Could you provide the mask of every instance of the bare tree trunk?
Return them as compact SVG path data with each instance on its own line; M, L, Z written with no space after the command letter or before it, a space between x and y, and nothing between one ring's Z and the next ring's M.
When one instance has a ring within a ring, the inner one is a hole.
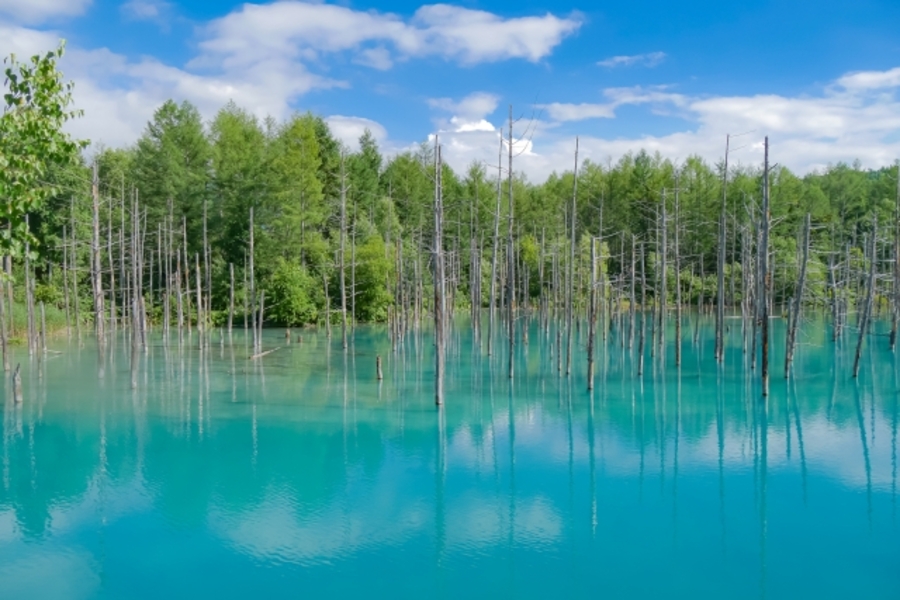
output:
M594 351L596 322L597 314L596 289L597 285L596 276L597 265L596 256L596 247L595 240L591 238L591 263L589 305L589 324L587 353L588 375L588 391L593 390L594 386Z
M445 325L446 325L445 314L444 264L443 241L442 172L441 147L437 138L435 138L435 179L434 202L434 239L433 243L434 277L434 327L435 349L435 404L440 407L444 402Z
M78 289L78 261L76 225L74 207L74 197L71 204L71 229L72 235L71 242L70 265L73 275L73 319L75 323L77 341L80 343L82 338L80 315L80 305ZM10 296L10 312L12 312L12 299Z
M110 272L109 295L110 300L109 317L109 330L112 335L117 329L116 317L117 313L116 302L116 286L115 267L112 242L113 239L112 212L113 203L111 199L108 204L107 227L107 259Z
M576 139L573 178L573 188L570 221L570 258L568 267L567 314L567 349L566 372L567 376L571 375L574 334L573 322L574 312L574 290L576 235L577 194L579 141L577 136Z
M249 300L250 304L250 326L252 330L253 347L254 352L258 352L260 348L260 342L256 325L256 297L255 280L254 257L254 207L251 205L249 217L249 268L250 288L249 292L250 296ZM326 299L327 297L327 284L326 286Z
M119 243L119 278L122 289L122 316L123 328L127 328L125 325L127 318L130 318L130 290L128 285L127 270L125 256L126 248L125 244L126 234L125 220L126 210L126 202L124 188L121 195L120 216ZM170 219L172 212L171 198L169 199Z
M265 291L264 289L260 291L259 304L259 311L257 319L258 329L257 335L258 349L261 350L263 345L262 340L262 333L264 321L264 312L265 306L264 302L265 298Z
M161 236L161 252L160 257L161 263L160 268L163 281L162 285L163 317L163 343L167 345L170 329L171 297L172 285L171 262L171 246L165 217L160 225L159 235Z
M704 274L704 257L701 253L699 260L699 277L700 283L698 292L697 309L697 314L694 331L694 344L697 345L699 341L700 324L703 316L704 300L704 283L705 279Z
M7 324L4 312L6 303L5 301L4 294L0 293L0 349L2 349L2 354L3 368L4 372L9 372L10 368L10 365L8 349L8 337ZM12 309L10 306L10 312Z
M228 328L229 335L232 333L234 312L234 268L233 263L229 263L229 275L230 279L229 296Z
M761 367L762 389L763 396L768 396L769 386L769 335L770 329L769 318L770 312L771 278L769 271L769 238L770 220L769 185L768 136L765 140L763 182L763 203L761 215L761 224L760 277L762 294L760 300L761 309L762 347Z
M331 303L328 288L327 274L323 268L323 280L325 299L325 318L326 336L330 341L331 335ZM256 336L256 334L254 330L254 340Z
M63 225L63 274L64 302L67 338L71 336L70 294L69 287L69 255L67 227ZM1 296L4 288L0 287L0 294ZM3 287L7 286L4 282Z
M646 277L645 254L644 244L643 241L640 245L641 284L641 321L639 334L638 353L638 376L643 376L644 360L644 354L646 330L645 324L646 318Z
M203 335L205 332L203 309L202 288L201 283L202 281L200 267L199 254L198 252L195 256L196 300L197 302L197 325L198 333L201 337L200 338L201 347L203 344Z
M629 272L630 280L629 311L629 334L628 347L629 351L633 348L636 314L636 279L637 275L636 270L636 236L632 234L631 252L630 261L630 268Z
M179 339L179 344L183 344L184 324L184 307L182 293L182 267L181 256L182 248L177 248L175 258L176 258L175 273L175 289L176 303L177 319Z
M896 346L898 327L898 323L900 323L900 161L897 162L897 186L894 225L894 258L893 281L893 307L891 324L890 343L891 350L894 350Z
M599 212L598 237L598 250L599 270L597 275L598 279L597 311L596 318L599 322L602 338L605 342L607 339L607 333L611 326L612 308L606 321L604 321L604 309L607 299L607 283L604 272L604 224L604 197L601 189ZM624 248L622 254L623 261L620 265L624 265ZM617 312L621 311L621 306L617 305ZM620 341L623 341L621 335L621 328L620 331ZM610 303L612 300L612 294L610 294Z
M353 230L350 237L351 251L351 281L349 299L350 297L350 308L348 318L349 326L351 330L355 327L356 311L356 277L357 265L356 256L357 240L356 236L358 219L357 214L357 205L354 205Z
M166 238L163 228L163 224L160 223L158 229L158 257L160 262L159 267L161 283L161 287L160 291L161 295L163 312L163 328L164 342L167 342L169 327L169 315L170 311L169 306L170 287L169 268L169 249L163 250Z
M488 332L487 351L488 357L492 354L494 330L495 310L497 291L497 275L499 240L500 217L502 194L502 169L503 147L503 133L501 128L500 135L500 146L498 160L497 191L496 209L494 215L494 227L490 286L489 315Z
M346 226L346 196L347 188L346 183L345 160L345 155L343 151L341 152L340 175L341 186L340 193L340 255L339 259L341 300L342 332L342 347L345 351L348 347L347 334L347 303L345 269L345 248Z
M514 317L515 289L515 270L513 236L514 219L513 192L513 128L512 105L509 109L508 168L508 233L507 252L508 266L507 281L508 289L507 298L508 342L508 375L511 380L514 376L515 321Z
M103 297L101 275L102 269L100 255L100 217L99 176L98 165L96 160L93 164L92 189L92 232L91 255L91 268L94 311L95 333L98 339L98 343L103 344L104 336L104 320Z
M30 243L27 239L25 243L24 272L24 280L26 292L27 330L29 355L33 355L35 351L36 331L34 313L33 276L31 271L30 250ZM26 230L30 236L29 216L26 213L25 220Z
M664 369L666 362L666 337L665 333L666 329L667 313L667 256L668 252L667 223L667 197L666 190L663 190L661 206L660 221L660 250L661 260L660 283L660 300L658 325L659 331L658 335L659 351L659 363Z
M858 377L861 354L871 315L875 294L875 278L877 257L876 252L877 235L878 225L876 212L873 218L873 230L871 238L869 255L870 263L867 286L867 291L865 303L859 327L859 335L854 359L853 374L853 379Z
M47 333L46 322L45 306L42 300L39 305L40 306L41 326L40 334L41 344L41 352L45 354L47 353L47 348L46 337Z
M726 203L728 176L728 158L730 142L730 134L726 138L726 146L723 172L722 199L719 228L717 271L717 299L715 355L718 362L724 362L724 280L726 245L726 219L727 207Z
M806 277L809 251L810 237L810 214L807 212L804 223L803 246L803 254L800 273L792 309L790 322L788 330L785 360L785 378L787 379L790 375L796 341L796 334L801 315L802 301Z
M560 288L562 287L561 276L561 268L559 254L559 248L557 247L554 252L554 313L556 329L556 352L558 376L562 376L562 321L560 313Z
M211 295L212 296L211 278L210 261L210 248L208 238L208 226L207 199L204 194L203 203L203 242L204 264L204 270L206 294L206 303L204 306L204 316L206 320L205 327L210 325ZM209 338L206 339L208 344Z
M675 203L675 217L674 246L676 301L675 345L675 361L676 367L680 367L682 351L681 347L682 335L682 291L681 280L680 241L680 215L679 192L678 182L676 178Z
M832 320L832 341L836 342L840 333L839 306L839 300L837 290L837 283L836 266L834 262L834 253L829 253L828 275L829 280L828 285L831 298Z
M140 256L139 249L139 220L136 195L134 196L132 205L130 254L131 258L131 271L130 275L131 285L131 323L132 327L131 352L131 386L133 390L137 387L137 371L138 351L141 335L139 289L140 276L139 265Z

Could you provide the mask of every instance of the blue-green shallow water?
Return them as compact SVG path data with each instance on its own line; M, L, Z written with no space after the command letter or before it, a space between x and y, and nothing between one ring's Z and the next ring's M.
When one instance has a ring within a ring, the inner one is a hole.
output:
M502 339L492 360L473 351L468 327L456 328L449 353L446 407L441 414L433 406L431 337L410 337L395 354L383 329L360 328L345 356L338 333L331 341L314 332L258 361L248 361L244 337L201 351L195 336L183 350L154 336L137 374L138 388L132 391L128 345L120 338L101 362L95 344L59 341L40 367L21 352L25 402L15 406L5 388L0 499L0 598L470 598L618 597L637 598L900 598L900 531L896 496L899 363L880 336L867 345L859 382L851 380L853 339L835 349L824 325L805 325L791 385L782 379L783 325L775 322L772 391L766 404L740 350L739 322L733 322L725 370L714 367L711 334L704 328L699 349L687 338L680 377L670 343L663 376L647 354L646 377L635 379L631 356L614 335L600 350L596 391L585 392L582 338L572 378L558 377L551 347L533 324L527 346L518 348L515 381L509 385ZM375 354L384 358L385 381L374 381ZM283 334L267 331L266 349L284 345Z

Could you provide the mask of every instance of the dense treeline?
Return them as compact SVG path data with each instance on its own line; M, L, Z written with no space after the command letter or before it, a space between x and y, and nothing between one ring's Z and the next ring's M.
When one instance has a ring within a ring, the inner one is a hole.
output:
M161 262L180 254L188 291L199 258L202 294L210 298L212 315L222 324L229 305L229 288L233 271L237 314L246 306L251 207L254 212L256 285L266 298L265 321L285 325L321 322L341 309L340 272L344 271L347 311L358 321L382 321L404 293L416 308L427 306L434 222L431 217L435 166L433 145L385 158L368 132L360 138L358 152L349 152L335 139L322 117L300 113L283 122L261 121L231 103L206 124L193 105L168 101L158 109L139 141L131 148L101 150L96 156L99 182L102 286L111 306L125 306L133 210L137 209L145 262L143 290L156 296L147 308L154 320L160 320L165 274ZM659 255L660 214L665 204L669 242L680 232L678 265L683 302L715 302L719 216L723 199L723 168L689 156L680 164L642 151L606 165L584 161L579 167L576 187L572 172L554 174L543 183L533 183L513 166L514 248L523 303L536 300L552 287L551 269L567 260L572 194L576 188L576 294L586 287L590 237L602 237L601 261L610 280L630 272L633 239L648 246L648 278L652 282ZM798 273L798 241L806 213L812 216L812 249L807 287L810 299L825 300L829 261L853 260L862 277L866 238L872 234L873 215L888 228L895 219L897 189L896 168L872 170L842 164L801 178L780 166L770 173L774 302L783 303L793 295ZM508 222L508 171L504 162L497 183L498 165L473 164L462 175L442 164L443 231L451 300L456 308L488 301L493 246L503 256ZM52 172L60 192L29 217L38 240L38 295L62 308L64 283L50 265L71 265L77 274L67 282L90 306L91 164L81 164ZM761 194L761 168L729 168L726 185L726 304L742 300L741 269ZM500 257L496 277L504 278L506 259ZM666 287L673 298L676 278L670 275Z

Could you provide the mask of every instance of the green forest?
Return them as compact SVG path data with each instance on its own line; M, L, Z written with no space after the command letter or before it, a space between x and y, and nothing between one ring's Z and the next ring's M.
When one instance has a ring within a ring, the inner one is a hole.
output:
M543 182L532 181L505 152L500 164L472 164L462 173L438 162L433 141L397 155L384 155L369 131L361 137L356 152L342 146L321 116L300 111L284 121L256 119L249 108L228 103L208 122L191 103L169 100L160 107L132 147L68 152L69 159L47 160L40 179L26 184L45 191L40 199L23 206L28 236L6 235L16 305L27 299L26 273L34 272L34 299L69 316L80 302L79 320L92 320L93 273L97 272L104 310L112 322L125 317L129 289L140 288L150 323L174 318L173 277L178 274L178 296L184 296L186 319L197 321L197 297L209 324L245 323L248 307L264 294L266 325L291 326L339 321L384 322L393 311L427 312L432 302L434 222L437 167L443 208L442 240L449 302L456 311L500 305L511 288L516 306L538 306L551 301L567 272L578 306L584 307L590 286L592 240L598 241L600 272L610 298L634 301L643 289L645 301L658 298L701 306L716 302L719 238L724 231L724 304L739 306L751 282L743 266L756 259L764 165L735 167L723 161L712 165L693 155L674 160L638 149L607 165L582 160L576 172L555 173ZM801 177L778 164L768 171L771 221L770 245L773 301L780 305L794 296L800 268L804 220L810 215L811 246L804 302L825 307L842 285L851 301L863 283L873 234L877 272L891 274L899 204L897 166L873 170L843 163ZM3 137L3 156L17 152L10 137ZM636 272L639 247L647 255L641 275ZM131 269L134 252L140 253L141 271ZM772 143L772 162L779 163L777 138ZM27 249L12 243L17 239L27 240ZM12 232L13 209L5 216ZM507 286L511 264L515 282Z

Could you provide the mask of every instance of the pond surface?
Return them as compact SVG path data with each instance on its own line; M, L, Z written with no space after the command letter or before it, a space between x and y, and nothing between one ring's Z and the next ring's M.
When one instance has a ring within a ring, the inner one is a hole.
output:
M283 331L267 331L263 349L282 348L252 362L242 333L201 348L195 331L180 348L174 335L166 345L158 334L140 356L133 390L129 346L122 335L101 356L94 341L57 340L41 362L16 349L23 371L24 402L15 404L7 381L3 400L0 502L0 598L550 598L899 598L900 594L900 526L897 503L897 440L900 361L877 334L866 343L859 380L851 379L854 338L834 344L825 323L804 323L792 381L783 380L783 324L774 322L771 396L762 402L755 373L741 350L740 321L731 321L726 364L718 369L708 322L701 325L698 346L688 324L681 370L675 369L671 342L663 370L648 350L644 377L636 378L632 349L613 332L599 348L595 391L586 392L583 326L576 341L572 377L558 374L554 334L531 324L528 346L518 344L515 380L507 379L505 341L498 337L493 358L473 349L471 329L462 322L450 337L445 410L433 407L433 350L429 333L412 334L394 351L384 328L360 327L344 353L338 329L330 340L320 331L293 331L304 339L286 346ZM375 381L376 354L384 360L384 382Z

